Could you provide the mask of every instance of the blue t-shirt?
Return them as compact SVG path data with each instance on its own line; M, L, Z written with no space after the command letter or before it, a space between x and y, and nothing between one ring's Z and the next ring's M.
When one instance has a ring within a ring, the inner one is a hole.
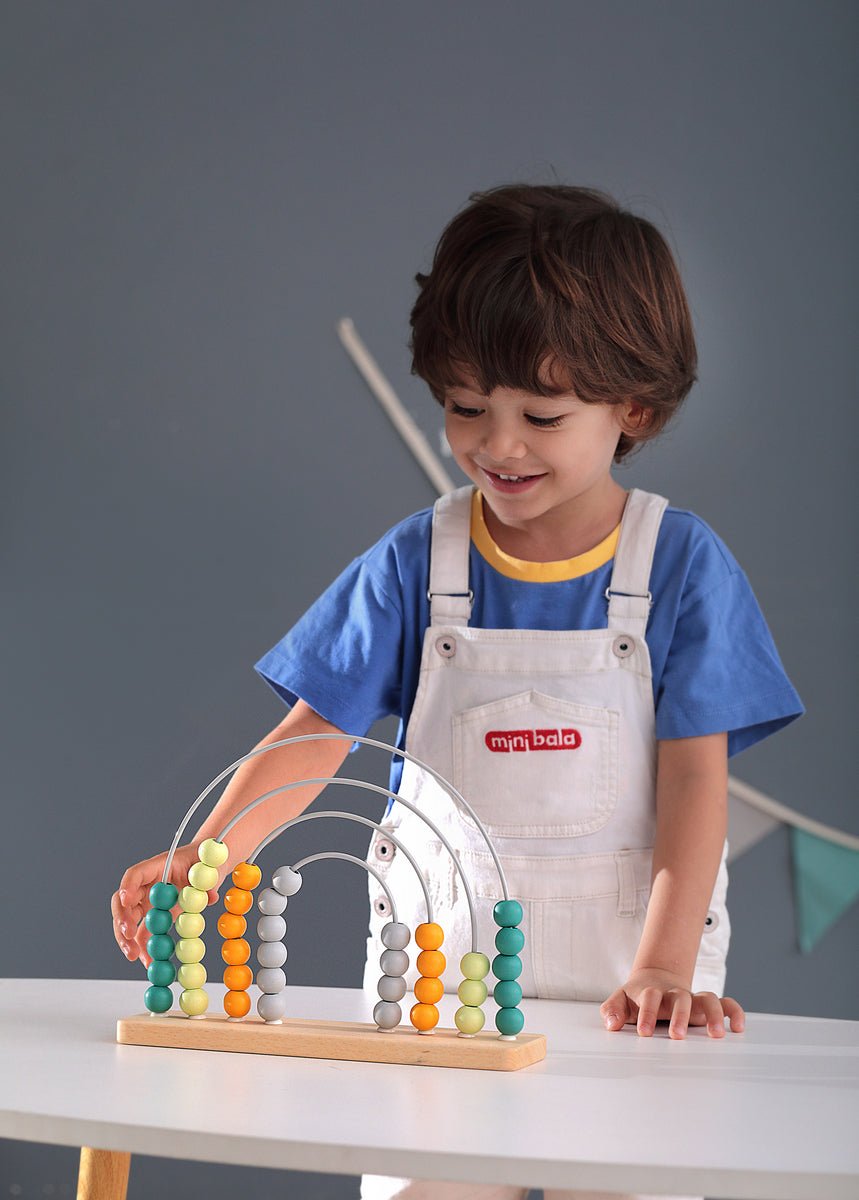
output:
M651 660L657 739L672 739L727 731L729 757L772 734L805 712L781 662L771 635L746 576L721 539L696 514L668 506L664 513L655 549L650 584L652 603L646 634ZM423 634L429 623L428 582L432 507L402 520L348 566L290 630L257 664L255 669L290 706L300 698L330 722L351 735L364 736L375 721L393 714L400 718L397 746L402 747L418 684ZM535 582L528 565L506 557L472 521L469 582L474 594L471 626L496 629L567 630L605 628L612 557L571 578ZM390 790L396 791L402 769L402 760L392 762ZM569 563L593 562L593 552Z

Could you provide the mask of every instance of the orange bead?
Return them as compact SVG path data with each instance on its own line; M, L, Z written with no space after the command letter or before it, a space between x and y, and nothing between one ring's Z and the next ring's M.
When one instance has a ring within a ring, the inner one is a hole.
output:
M229 889L226 894L224 900L224 906L227 911L234 914L241 915L245 913L251 908L252 902L252 897L251 892L244 889L234 887Z
M250 944L244 939L232 939L226 941L222 944L221 951L222 957L225 962L231 965L240 965L246 963L250 956Z
M237 1018L246 1016L250 1010L251 1002L249 995L246 991L229 991L225 994L224 1001L224 1009L228 1016Z
M233 939L242 937L246 931L247 927L247 922L243 916L238 915L231 913L224 913L219 918L217 924L218 930L223 938L228 938Z
M255 889L261 881L261 869L255 864L249 864L245 861L236 866L232 873L232 880L237 888L251 890Z
M250 967L245 965L233 965L227 967L224 971L223 978L223 982L229 990L237 992L247 990L253 981L253 973Z
M423 950L438 950L444 941L444 933L441 927L435 923L422 923L415 929L415 943Z
M414 1027L419 1030L424 1031L434 1028L438 1022L439 1018L439 1013L437 1008L431 1004L418 1003L413 1006L410 1012L410 1019Z
M418 956L416 962L417 968L421 975L431 978L440 977L445 969L446 961L444 954L440 951L436 950L424 950Z
M435 977L430 978L421 978L416 981L414 989L416 1000L425 1005L437 1004L444 993L444 986L440 978Z

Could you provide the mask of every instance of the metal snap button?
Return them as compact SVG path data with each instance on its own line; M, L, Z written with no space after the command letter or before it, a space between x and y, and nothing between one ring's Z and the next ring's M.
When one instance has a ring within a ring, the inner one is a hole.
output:
M447 658L453 657L456 652L456 643L455 638L448 636L441 636L436 641L436 648L440 655Z
M376 858L382 861L390 861L394 857L396 850L394 843L387 839L379 838L376 842L374 848L374 853Z
M376 914L382 917L387 917L390 913L390 908L386 897L379 897L374 902L374 910Z
M630 656L635 650L635 643L633 638L628 635L620 635L613 640L612 647L613 653L619 658L625 658Z
M711 932L717 928L719 924L719 916L715 911L711 910L707 913L704 924L705 932Z

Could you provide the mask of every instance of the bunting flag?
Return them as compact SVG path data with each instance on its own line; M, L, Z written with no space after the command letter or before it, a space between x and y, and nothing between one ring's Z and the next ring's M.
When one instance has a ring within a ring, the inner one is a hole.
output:
M731 775L728 781L729 818L728 823L728 862L735 861L775 829L786 825L790 829L793 866L794 896L799 949L804 953L810 952L822 936L859 896L859 837L828 827L791 809ZM338 321L337 331L343 345L368 386L397 429L418 463L441 495L456 486L422 432L408 413L358 335L350 318ZM442 435L441 446L446 444Z

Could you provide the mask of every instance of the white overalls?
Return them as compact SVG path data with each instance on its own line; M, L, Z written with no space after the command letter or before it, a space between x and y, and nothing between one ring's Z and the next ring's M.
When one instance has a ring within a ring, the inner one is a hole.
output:
M523 906L523 996L603 1002L628 976L641 936L650 888L656 812L656 737L650 658L645 636L650 605L649 582L656 539L667 500L633 488L626 503L608 592L606 628L588 630L479 629L470 627L469 559L472 488L467 486L441 497L434 508L430 566L431 622L424 635L418 691L407 729L406 749L453 783L481 818L502 861L511 897ZM469 878L478 908L479 950L494 958L493 904L503 896L496 868L476 825L427 774L406 761L399 791L437 824L454 847ZM408 846L427 877L438 923L445 929L445 991L455 992L461 980L459 958L473 947L466 898L447 851L421 819L396 803L383 824ZM729 934L726 861L723 853L693 979L693 990L723 991ZM371 839L368 860L389 883L401 919L412 929L426 918L425 901L410 864L381 833ZM381 887L369 876L371 912L364 988L375 993L380 974L380 929L391 917ZM367 1176L361 1193L367 1197L405 1195L400 1181ZM519 1196L522 1190L472 1190L467 1194ZM425 1195L455 1195L434 1183ZM492 1028L494 1007L486 1001L487 1028ZM412 964L405 980L412 988L418 974Z

